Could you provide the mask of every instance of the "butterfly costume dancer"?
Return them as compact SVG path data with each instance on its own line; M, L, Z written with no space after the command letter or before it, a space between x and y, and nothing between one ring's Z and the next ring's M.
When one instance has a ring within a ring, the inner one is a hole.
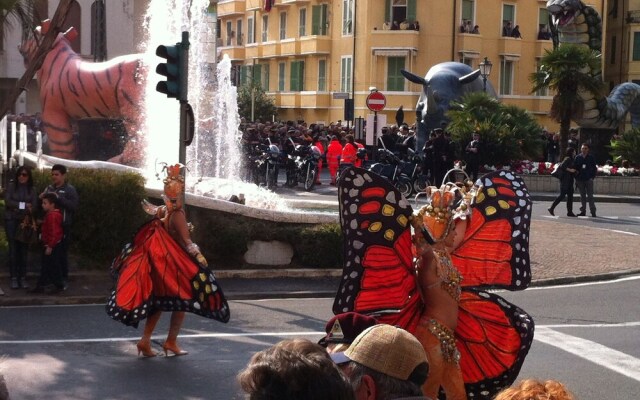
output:
M427 204L415 213L407 200L385 179L364 169L350 168L341 177L339 188L340 219L345 243L344 271L332 310L335 314L352 311L373 316L380 322L399 326L411 332L419 339L428 355L430 367L429 377L423 387L424 395L436 399L440 390L445 391L447 399L489 399L516 379L533 339L534 322L526 312L486 289L524 290L531 281L528 247L531 207L531 200L523 180L508 171L495 171L480 178L475 185L446 183L439 188L427 188Z
M151 350L151 336L163 310L172 312L168 335L163 347L165 354L183 355L188 353L178 347L176 340L185 316L185 311L226 323L230 317L229 306L219 285L197 245L191 241L189 228L183 207L184 178L181 174L182 164L164 167L167 175L164 181L164 194L165 206L157 207L145 202L143 208L155 217L141 227L135 235L133 241L125 246L120 255L113 261L112 270L116 283L106 306L107 313L110 317L127 325L137 327L141 320L146 319L143 336L137 345L138 353L146 357L151 357L157 354Z

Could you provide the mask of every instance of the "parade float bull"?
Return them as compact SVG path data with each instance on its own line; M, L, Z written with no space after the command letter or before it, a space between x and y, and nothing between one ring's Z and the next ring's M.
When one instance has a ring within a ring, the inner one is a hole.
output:
M405 78L412 82L423 85L423 91L418 101L416 108L418 128L417 150L422 149L428 137L429 132L436 128L440 128L442 123L448 121L446 114L452 101L457 101L467 93L484 90L484 83L480 75L480 70L474 70L466 64L455 62L443 62L431 67L424 78L405 70L400 70ZM495 92L490 82L486 81L486 92L495 97Z
M144 109L142 99L147 69L143 63L141 55L129 55L118 57L106 62L97 63L84 61L71 47L70 42L78 36L74 27L67 31L59 34L37 73L41 101L43 128L48 140L50 155L67 159L75 159L79 153L72 128L72 121L90 118L109 119L121 119L128 134L128 140L122 153L109 161L139 166L143 158L143 144L140 137ZM26 65L34 57L38 44L36 37L22 42L19 48ZM36 30L36 35L44 35L50 27L50 21L45 21Z
M550 16L552 38L555 48L568 44L584 46L600 53L602 41L602 21L600 16L594 8L578 0L550 0L545 4ZM583 88L579 88L578 95L584 106L581 115L576 116L572 119L583 128L616 128L629 111L631 115L631 123L634 128L640 126L640 85L628 81L615 87L607 98L599 93L595 95ZM589 72L596 78L602 80L601 68Z

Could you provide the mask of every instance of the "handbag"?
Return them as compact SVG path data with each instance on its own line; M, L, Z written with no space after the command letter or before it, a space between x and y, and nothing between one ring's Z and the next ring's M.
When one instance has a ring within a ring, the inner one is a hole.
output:
M556 177L554 178L561 179L562 177L562 169L560 168L561 164L562 163L556 163L551 173L551 176Z
M20 223L17 228L14 239L17 241L28 244L34 243L38 243L38 231L36 222L29 213L27 214Z

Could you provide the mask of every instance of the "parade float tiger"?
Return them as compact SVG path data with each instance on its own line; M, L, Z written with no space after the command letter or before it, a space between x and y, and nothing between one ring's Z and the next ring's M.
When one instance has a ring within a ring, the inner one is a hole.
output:
M109 161L132 165L140 165L143 159L140 132L143 113L142 98L147 70L140 55L129 55L118 57L106 62L97 63L84 61L71 47L70 42L78 36L74 27L58 35L51 49L46 55L41 67L37 72L40 94L44 132L47 136L51 156L74 160L78 154L78 149L72 128L72 121L88 118L113 119L121 119L128 133L128 141L122 153ZM20 44L19 50L23 57L26 65L34 56L39 43L35 37ZM50 23L47 19L36 30L36 36L43 36L50 29Z
M602 35L602 21L600 16L594 8L578 0L550 0L545 4L550 15L552 36L554 47L571 44L584 46L601 53ZM631 118L633 128L640 126L640 85L628 81L615 87L608 97L599 94L595 96L582 88L578 92L584 106L584 110L581 116L573 118L576 123L585 128L616 128L629 111ZM598 69L590 73L602 81L602 70Z

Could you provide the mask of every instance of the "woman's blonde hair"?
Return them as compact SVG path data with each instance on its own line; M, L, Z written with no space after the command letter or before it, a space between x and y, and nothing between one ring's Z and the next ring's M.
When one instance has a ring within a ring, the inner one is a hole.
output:
M541 381L533 379L527 379L520 382L515 386L505 389L499 393L494 400L575 400L575 398L571 392L560 382L553 380Z

